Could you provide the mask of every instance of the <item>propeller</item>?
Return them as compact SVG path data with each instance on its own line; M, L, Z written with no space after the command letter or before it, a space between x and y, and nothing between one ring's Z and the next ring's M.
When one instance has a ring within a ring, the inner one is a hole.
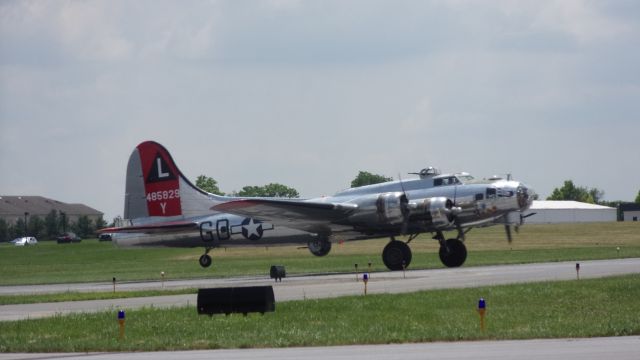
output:
M457 216L459 212L452 212L453 220L454 223L458 232L460 240L464 241L466 240L465 236L465 232L463 231L459 217ZM455 183L454 186L454 193L452 209L454 208L458 208L457 205L457 183Z
M512 238L511 227L510 225L505 223L505 229L507 237L508 243L511 244L513 240Z
M408 233L409 224L410 216L409 202L400 173L398 175L399 179L399 183L402 191L402 195L400 199L401 208L401 212L403 216L403 220L401 229L401 233L404 235Z

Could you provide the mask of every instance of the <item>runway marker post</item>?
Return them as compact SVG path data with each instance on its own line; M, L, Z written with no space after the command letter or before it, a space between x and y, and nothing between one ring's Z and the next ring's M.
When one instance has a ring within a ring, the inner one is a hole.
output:
M119 338L121 341L124 337L125 333L125 311L123 310L119 310L118 313L118 317L117 315L119 326Z
M160 275L161 275L162 283L162 288L164 288L165 273L163 270Z
M355 274L357 283L359 281L358 270L358 265L356 262L354 265L355 269Z
M369 277L368 273L364 273L363 275L364 291L364 295L367 295L367 286L369 278Z
M486 331L485 330L485 323L486 303L484 299L485 298L480 298L478 302L477 312L479 313L480 317L480 327L482 332Z
M115 293L116 289L116 277L114 277L112 278L113 288L113 293Z
M580 270L580 264L578 263L576 263L576 267L575 265L577 276L577 280L580 280L579 272Z
M617 249L616 247L617 253L618 258L620 255L620 247L618 245Z

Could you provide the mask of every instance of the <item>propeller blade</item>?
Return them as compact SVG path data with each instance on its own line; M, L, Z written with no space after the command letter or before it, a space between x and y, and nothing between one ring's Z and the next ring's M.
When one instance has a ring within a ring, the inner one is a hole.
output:
M409 201L403 184L402 179L400 174L398 174L400 186L403 194L401 198L401 210L403 217L403 221L401 231L402 234L405 235L408 233L410 214Z
M463 243L466 239L465 238L465 233L462 228L458 217L456 216L454 221L459 235L459 239L463 241Z
M510 225L506 224L505 225L505 229L508 241L508 243L512 243L512 236L511 229Z

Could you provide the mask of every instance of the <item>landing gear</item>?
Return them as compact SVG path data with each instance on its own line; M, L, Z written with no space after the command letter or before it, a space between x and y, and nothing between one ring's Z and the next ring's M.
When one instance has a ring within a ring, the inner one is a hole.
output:
M441 246L439 252L439 256L443 264L448 267L458 267L462 265L465 261L467 256L467 252L466 248L464 244L461 240L457 239L450 239L445 241L441 241Z
M206 248L205 253L199 259L199 264L204 268L210 267L212 263L212 259L211 256L208 255L209 251L213 248Z
M327 236L318 236L313 239L308 241L308 248L310 252L314 255L319 257L327 255L330 251L332 245Z
M382 254L383 262L387 268L393 271L402 270L408 267L410 263L412 258L412 254L411 250L407 244L403 242L395 240L395 238L391 236L391 240L385 247Z

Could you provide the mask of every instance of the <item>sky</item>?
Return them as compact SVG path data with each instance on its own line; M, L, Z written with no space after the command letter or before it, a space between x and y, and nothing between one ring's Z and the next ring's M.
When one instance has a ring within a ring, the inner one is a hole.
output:
M360 169L392 177L411 178L409 174L431 165L445 172L467 171L480 178L509 173L535 189L544 198L568 179L580 186L605 190L604 200L634 200L640 188L640 2L634 0L480 1L310 1L282 0L258 1L0 1L0 195L39 195L70 203L83 203L105 213L106 221L123 213L125 174L128 157L138 143L152 139L167 147L181 171L193 182L199 174L214 178L223 192L275 182L296 188L303 198L329 195L347 187Z

